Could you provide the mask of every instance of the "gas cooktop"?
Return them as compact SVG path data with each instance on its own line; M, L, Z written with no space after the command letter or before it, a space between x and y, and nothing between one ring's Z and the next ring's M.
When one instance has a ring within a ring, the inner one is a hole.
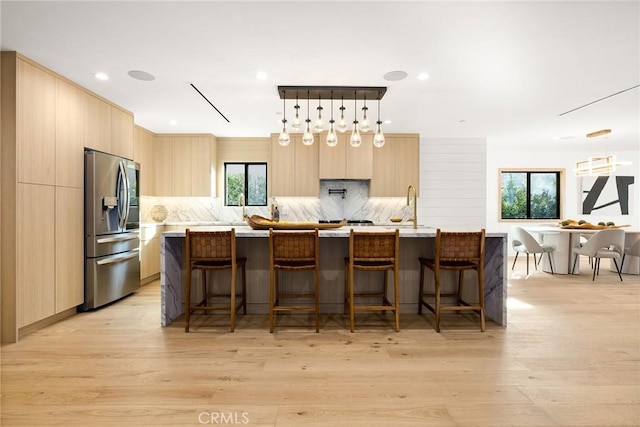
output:
M356 226L369 226L373 225L373 221L369 220L363 220L349 219L351 220L347 220L347 225ZM338 223L342 222L342 220L319 220L319 223Z

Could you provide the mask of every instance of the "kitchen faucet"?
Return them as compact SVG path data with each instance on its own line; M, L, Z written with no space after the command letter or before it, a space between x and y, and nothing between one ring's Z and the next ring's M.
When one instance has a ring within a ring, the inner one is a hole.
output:
M242 217L243 221L246 217L245 212L245 199L244 194L240 193L238 197L238 205L242 207Z
M414 201L413 210L413 218L408 221L413 221L413 228L417 230L417 193L416 189L413 185L409 185L407 193L407 206L411 205L410 204L411 190L413 190L413 197Z

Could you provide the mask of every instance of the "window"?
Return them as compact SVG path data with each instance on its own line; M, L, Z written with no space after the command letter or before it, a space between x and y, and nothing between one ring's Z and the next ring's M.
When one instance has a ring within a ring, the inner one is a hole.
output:
M532 170L527 171L519 170L500 170L500 177L501 199L500 218L504 220L521 219L560 219L561 193L561 180L563 173L559 170L542 170L538 171Z
M239 206L239 198L241 194L244 196L246 206L267 206L267 163L224 163L225 175L225 206Z

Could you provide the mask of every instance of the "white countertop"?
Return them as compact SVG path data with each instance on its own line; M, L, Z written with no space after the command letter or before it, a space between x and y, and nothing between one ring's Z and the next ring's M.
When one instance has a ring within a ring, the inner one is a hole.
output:
M338 228L319 230L319 237L348 237L351 229L360 232L384 232L393 231L397 228L401 237L435 237L435 228L431 227L420 227L414 230L412 227L398 226L400 227L375 225L373 226L345 226ZM199 227L197 231L226 231L234 228L237 237L268 237L270 231L266 230L253 230L250 226L246 225L233 226L231 225L211 225L213 226ZM176 230L174 231L166 231L161 234L166 237L185 237L185 230ZM508 233L491 233L487 232L486 237L506 237Z

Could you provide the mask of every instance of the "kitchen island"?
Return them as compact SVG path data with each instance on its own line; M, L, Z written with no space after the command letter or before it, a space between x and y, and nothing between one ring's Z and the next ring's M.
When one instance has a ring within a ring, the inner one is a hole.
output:
M320 309L322 313L343 313L344 257L348 255L348 244L350 229L369 232L396 230L395 227L384 226L355 227L320 230ZM222 231L235 228L238 256L247 257L247 313L268 313L269 265L268 230L254 230L247 226L199 226L196 231ZM183 314L183 307L186 272L184 264L185 231L168 231L161 234L161 325L166 326ZM417 313L420 270L418 257L434 257L435 229L398 227L400 231L400 268L399 272L401 313ZM485 248L485 312L486 318L506 327L507 273L507 233L487 233ZM475 291L475 276L468 273L465 277L465 290L471 292ZM443 275L443 290L452 287L457 274ZM426 273L425 286L433 286L433 274ZM467 298L472 301L478 298L471 293ZM200 280L199 276L193 275L194 284ZM371 280L381 280L380 276L372 276ZM283 281L283 287L289 285ZM192 288L199 289L199 285Z

